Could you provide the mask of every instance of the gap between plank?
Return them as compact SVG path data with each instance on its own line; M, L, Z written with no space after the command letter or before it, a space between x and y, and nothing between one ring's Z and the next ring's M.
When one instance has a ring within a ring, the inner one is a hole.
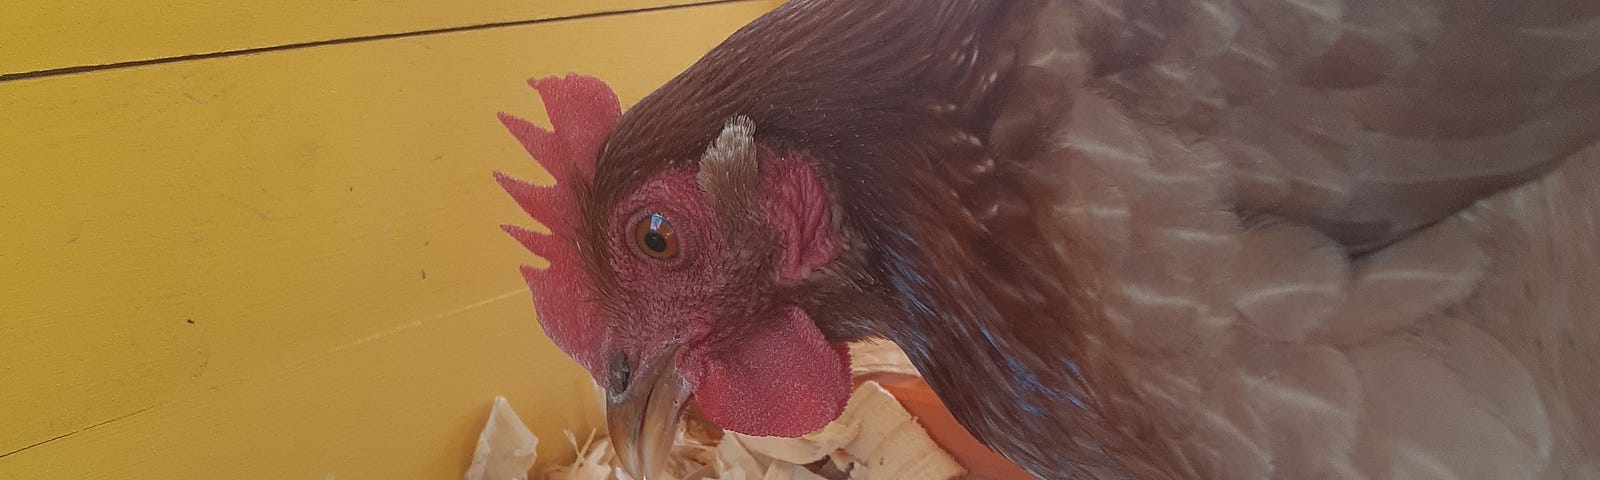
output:
M35 71L0 74L0 83L65 75L193 61L233 57L252 54L284 51L334 45L339 45L441 34L475 31L565 21L607 17L635 13L644 13L743 2L752 0L711 0L690 4L657 6L628 10L606 11L548 18L510 21L413 31L313 41L270 46L127 61L96 65L61 67Z
M169 401L160 404L144 407L128 413L84 427L49 438L11 451L0 453L0 459L24 452L31 449L49 444L81 433L147 412L155 408L173 402Z

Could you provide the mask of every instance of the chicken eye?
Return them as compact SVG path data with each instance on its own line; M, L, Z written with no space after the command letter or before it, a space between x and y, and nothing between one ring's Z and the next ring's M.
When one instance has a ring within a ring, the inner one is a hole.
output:
M633 241L636 247L644 254L652 258L664 260L673 258L677 256L679 248L678 240L671 224L664 216L658 213L653 213L639 220L633 228Z

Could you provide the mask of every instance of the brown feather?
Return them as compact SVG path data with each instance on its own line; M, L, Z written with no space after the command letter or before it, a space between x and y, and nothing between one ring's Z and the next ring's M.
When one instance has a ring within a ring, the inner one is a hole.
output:
M821 276L793 293L828 338L839 342L880 335L899 343L960 421L983 441L1042 478L1589 478L1600 474L1600 380L1600 249L1600 154L1574 155L1600 134L1600 6L1581 0L1522 1L1228 0L878 1L794 0L744 29L627 114L601 154L591 216L655 173L696 161L732 116L749 117L757 144L771 151L802 151L818 162L837 208L847 251Z

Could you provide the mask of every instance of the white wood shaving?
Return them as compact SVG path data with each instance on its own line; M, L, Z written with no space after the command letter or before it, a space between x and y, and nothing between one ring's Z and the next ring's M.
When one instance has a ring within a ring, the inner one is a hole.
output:
M668 463L665 480L944 480L962 476L965 470L933 441L912 415L906 411L890 393L875 382L867 381L854 391L841 417L818 431L796 438L753 437L726 431L719 441L700 431L681 428ZM498 397L465 480L524 480L538 439L528 432L503 400ZM570 430L565 436L578 455L571 463L550 467L534 478L553 480L634 480L622 470L604 434L590 432L581 443ZM879 372L917 374L904 354L890 342L852 344L853 368L856 374ZM522 476L509 475L500 470L480 468L480 464L522 466Z
M535 462L538 439L521 421L504 397L496 396L486 426L481 433L471 462L464 476L464 480L526 480L530 469Z
M909 479L950 479L965 473L960 465L936 444L926 432L889 392L870 380L856 389L841 417L817 432L793 439L753 437L730 433L726 437L737 439L754 457L768 461L763 465L769 469L811 464L827 458L837 470L849 472L849 478L890 480Z
M895 344L886 340L869 340L850 344L851 358L852 375L859 376L872 373L890 373L917 376L921 376L905 353Z

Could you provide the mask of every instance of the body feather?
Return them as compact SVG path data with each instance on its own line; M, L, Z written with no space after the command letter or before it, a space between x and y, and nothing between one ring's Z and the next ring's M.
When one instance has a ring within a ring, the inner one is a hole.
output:
M800 0L756 21L625 115L600 157L596 212L658 169L692 161L729 117L749 118L758 142L775 151L803 151L815 160L834 204L845 252L796 298L833 342L885 336L901 346L960 421L980 439L1042 478L1595 478L1600 472L1600 381L1600 220L1600 155L1594 147L1600 119L1600 4L1580 0L1496 1L1228 0L879 1Z

